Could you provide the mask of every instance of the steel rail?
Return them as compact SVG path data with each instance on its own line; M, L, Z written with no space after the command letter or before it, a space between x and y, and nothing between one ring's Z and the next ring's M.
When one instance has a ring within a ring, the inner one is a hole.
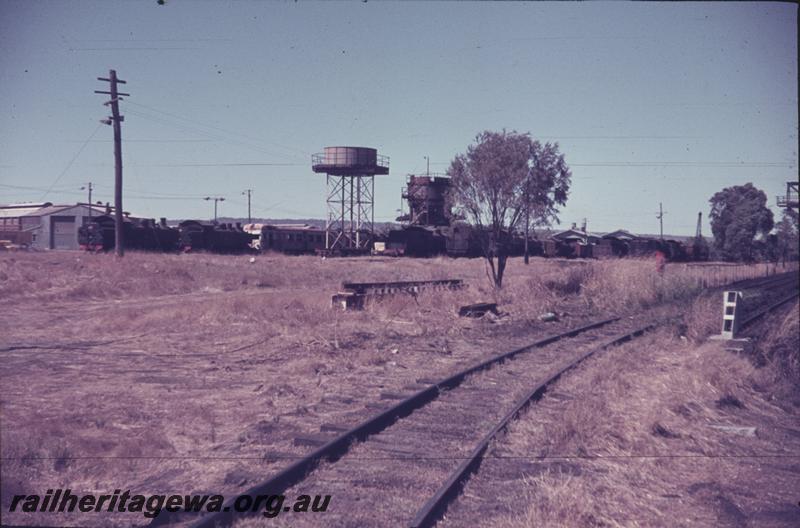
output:
M766 282L758 285L756 288L743 288L746 289L774 289L782 287L786 285L797 284L798 280L798 276L796 273L791 275L777 278L775 280Z
M449 503L455 499L472 474L477 471L491 441L532 402L541 398L548 386L555 382L564 374L592 355L613 346L623 343L643 334L659 325L652 323L633 331L615 338L586 352L574 361L531 389L528 393L518 400L510 411L484 437L467 457L417 513L409 526L413 528L421 528L433 526L445 512ZM757 311L742 322L740 326L746 326L771 311L800 296L800 291L796 291ZM782 277L765 280L760 287L781 285L790 281L797 272L790 272Z
M798 274L798 270L793 270L771 275L770 275L737 281L724 285L715 287L719 289L737 287L743 289L752 289L761 287L764 285L778 283L796 278Z
M798 282L798 277L795 273L794 275L782 277L771 281L761 283L756 286L736 287L723 288L724 291L742 291L745 298L749 298L754 291L762 295L768 292L772 294L772 296L784 290L791 289L788 287L795 286Z
M744 298L749 299L753 297L747 292L756 291L763 295L765 293L769 293L772 298L786 291L790 290L792 286L796 287L797 281L796 279L789 281L784 281L762 285L759 289L744 289Z
M745 283L745 286L756 287L782 282L794 280L798 277L798 271L790 271L787 272L771 275L745 281L738 281ZM734 283L735 285L739 283Z
M451 389L459 385L470 375L502 363L522 353L545 346L565 338L577 336L582 333L621 320L619 316L597 321L553 335L504 353L489 358L426 387L346 431L307 455L301 458L269 479L239 494L246 494L251 496L280 494L290 487L300 482L323 461L334 462L347 453L352 445L384 430L401 418L426 405L437 398L442 390ZM244 518L250 512L236 512L233 504L236 498L231 498L223 505L222 511L210 513L192 524L192 528L211 528L228 526L238 518ZM152 527L164 525L174 521L169 512L163 511L147 526Z
M765 315L799 296L800 296L800 291L795 291L790 294L771 304L757 311L749 316L739 323L740 328L741 327L747 326Z
M418 528L430 526L436 523L445 510L448 504L452 501L469 478L478 468L491 442L497 434L504 430L510 422L518 416L532 401L540 399L548 387L557 380L565 373L596 353L616 345L623 343L643 334L659 325L654 322L614 338L584 353L568 365L562 368L543 381L538 384L514 404L513 408L492 428L438 490L434 496L430 498L418 512L410 524L411 528Z

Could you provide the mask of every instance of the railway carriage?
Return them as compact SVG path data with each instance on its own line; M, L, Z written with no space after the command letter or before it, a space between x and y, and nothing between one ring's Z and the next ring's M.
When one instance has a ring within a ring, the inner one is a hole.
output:
M262 225L260 236L260 251L274 251L292 254L306 254L325 249L325 231L305 224L292 224L288 225Z

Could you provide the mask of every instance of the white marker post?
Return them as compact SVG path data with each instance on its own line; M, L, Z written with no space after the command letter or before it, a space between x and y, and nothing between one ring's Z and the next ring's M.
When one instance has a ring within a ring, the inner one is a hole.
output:
M723 294L723 320L721 338L731 340L735 339L739 323L738 319L742 297L742 292L738 291L725 291Z

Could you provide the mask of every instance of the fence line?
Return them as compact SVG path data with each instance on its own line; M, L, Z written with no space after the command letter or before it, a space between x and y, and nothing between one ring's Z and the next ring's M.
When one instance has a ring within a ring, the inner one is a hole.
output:
M671 264L666 267L665 273L682 275L689 278L690 282L697 287L707 288L718 287L733 282L767 276L790 271L797 271L799 262L780 263L730 264L726 263L710 264Z

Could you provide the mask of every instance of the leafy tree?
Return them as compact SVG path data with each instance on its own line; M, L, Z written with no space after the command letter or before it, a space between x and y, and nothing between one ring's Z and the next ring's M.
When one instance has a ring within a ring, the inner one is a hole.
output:
M452 179L450 197L457 214L462 214L476 226L481 236L481 243L495 286L501 287L513 234L519 223L528 220L534 225L547 225L557 220L558 206L566 203L571 174L557 143L540 143L526 134L504 131L500 132L485 131L477 135L473 144L468 147L466 153L458 154L451 163L448 173Z
M750 182L744 185L726 188L714 194L710 200L711 208L710 218L715 248L725 260L750 261L754 259L754 242L757 236L766 237L774 225L773 214L767 206L767 198L764 192L755 187Z
M776 224L775 238L776 250L776 260L789 261L797 261L800 257L800 233L798 229L798 212L791 209L785 209L781 221Z
M705 237L700 236L693 239L693 254L695 260L708 260L710 255L710 249L709 244Z

